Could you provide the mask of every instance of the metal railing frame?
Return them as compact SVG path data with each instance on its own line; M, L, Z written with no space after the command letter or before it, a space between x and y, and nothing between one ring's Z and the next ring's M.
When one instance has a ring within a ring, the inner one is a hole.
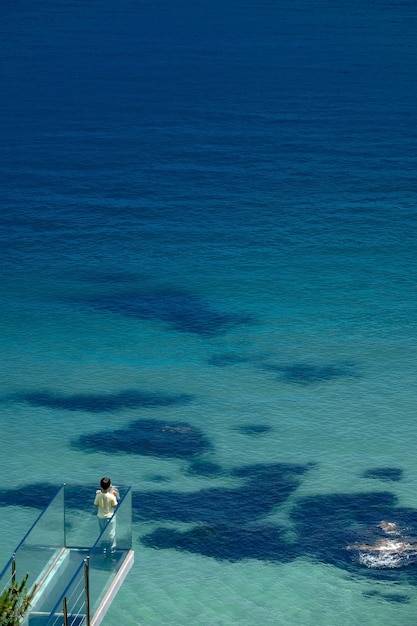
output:
M15 578L16 564L15 562L17 554L19 550L24 544L28 537L37 525L58 496L61 491L65 489L65 484L62 484L58 489L56 493L51 500L48 505L45 507L32 524L13 552L9 560L3 569L0 573L0 581L10 565L12 568L12 574Z

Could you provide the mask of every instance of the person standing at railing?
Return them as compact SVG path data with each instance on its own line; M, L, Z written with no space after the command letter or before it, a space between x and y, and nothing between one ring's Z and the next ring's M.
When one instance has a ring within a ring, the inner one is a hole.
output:
M96 494L94 504L98 509L97 513L100 530L101 533L108 525L106 536L104 552L106 553L109 551L113 552L116 545L116 519L114 515L118 502L118 490L112 486L110 478L106 477L103 477L100 482L101 489L96 491Z

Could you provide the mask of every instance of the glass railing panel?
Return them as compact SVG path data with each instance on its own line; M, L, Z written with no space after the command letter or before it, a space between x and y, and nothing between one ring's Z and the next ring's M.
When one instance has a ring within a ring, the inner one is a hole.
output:
M107 528L101 536L102 541L98 543L96 547L91 550L89 561L89 594L91 615L94 615L101 601L109 589L117 573L118 566L118 562L120 558L117 553L105 552L105 546L111 544L111 538Z
M65 545L69 548L90 548L95 542L97 538L99 530L96 518L97 510L94 506L94 500L97 486L91 485L71 485L65 484Z
M91 548L96 542L100 529L97 520L97 509L94 504L97 487L90 485L65 485L65 545L70 548ZM124 500L126 495L132 491L127 487L119 487L118 490L120 494L120 505ZM122 527L126 532L126 525L123 521L120 531L120 535ZM123 545L127 541L123 539ZM124 505L123 510L127 511Z
M132 547L132 491L130 487L128 489L121 491L121 498L118 506L116 510L116 546L118 550L130 550Z
M64 491L61 487L51 502L40 515L17 547L14 552L15 581L20 582L27 573L29 573L28 588L32 587L34 583L39 583L47 571L64 547L64 530L62 522L64 514ZM5 582L2 575L0 582L0 590L7 586L7 580L10 576L11 570L11 561L5 573Z
M87 580L85 560L80 562L78 560L78 566L70 579L63 593L61 585L61 593L50 600L54 601L49 617L41 617L40 613L45 613L45 607L41 607L38 616L34 615L32 619L38 619L34 626L64 626L64 597L66 605L68 624L72 626L80 626L86 622L87 606L87 595L86 588ZM32 626L32 621L29 621L29 626Z

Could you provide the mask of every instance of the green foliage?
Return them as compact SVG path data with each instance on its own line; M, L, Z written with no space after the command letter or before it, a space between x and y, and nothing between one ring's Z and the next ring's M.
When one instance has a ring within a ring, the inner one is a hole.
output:
M18 626L21 619L29 608L35 592L36 590L36 584L34 587L29 593L26 587L29 574L26 575L19 584L14 580L0 595L0 626Z

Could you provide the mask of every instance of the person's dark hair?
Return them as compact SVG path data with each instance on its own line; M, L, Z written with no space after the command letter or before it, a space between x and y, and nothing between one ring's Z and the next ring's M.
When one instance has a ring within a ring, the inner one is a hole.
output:
M110 478L106 477L103 477L100 482L100 484L101 488L105 490L109 488L111 484L111 482Z

